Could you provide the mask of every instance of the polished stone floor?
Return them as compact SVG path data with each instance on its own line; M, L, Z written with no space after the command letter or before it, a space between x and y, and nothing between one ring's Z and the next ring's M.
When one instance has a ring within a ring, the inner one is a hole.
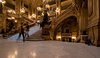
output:
M68 42L56 41L27 41L23 42L22 40L15 40L18 38L18 34L17 34L13 35L13 36L6 39L2 39L4 38L0 37L0 58L100 58L100 47L90 46L87 45L83 43L72 43ZM42 37L39 37L40 35L40 30L39 26L35 26L31 28L29 34L30 34L30 38L37 39Z
M24 42L18 41L12 41L5 39L1 39L0 42L0 58L100 58L100 47L90 46L86 45L82 43L71 43L67 42L55 41L28 41Z
M41 36L40 38L41 32L41 27L40 29L39 25L35 24L37 25L34 25L34 26L30 28L29 33L29 38L26 38L27 41L28 39L31 40L39 40L37 39L41 40ZM19 34L18 33L14 35L6 39L8 39L14 41L18 40L17 39L21 41L22 41L23 37L22 36L19 38L18 39Z

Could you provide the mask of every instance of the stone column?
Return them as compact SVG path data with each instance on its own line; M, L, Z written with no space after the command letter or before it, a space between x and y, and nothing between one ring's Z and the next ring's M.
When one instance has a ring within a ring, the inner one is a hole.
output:
M21 17L20 13L21 5L21 0L16 0L15 2L16 4L15 5L16 17L17 21L18 21L17 25L17 29L19 29L21 25Z
M2 10L3 14L2 12L3 16L2 18L3 20L3 27L5 33L6 31L6 26L7 28L6 24L7 26L6 21L7 17L6 16L6 8L4 4L6 3L2 3Z
M99 46L100 48L100 0L97 0L97 18L99 22L98 23L98 33L97 46Z

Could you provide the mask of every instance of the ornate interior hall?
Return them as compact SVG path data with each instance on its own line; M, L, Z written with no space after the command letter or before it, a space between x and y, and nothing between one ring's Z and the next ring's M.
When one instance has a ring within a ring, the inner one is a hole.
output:
M98 0L0 0L0 58L100 58L99 54L100 54L100 14L100 1Z

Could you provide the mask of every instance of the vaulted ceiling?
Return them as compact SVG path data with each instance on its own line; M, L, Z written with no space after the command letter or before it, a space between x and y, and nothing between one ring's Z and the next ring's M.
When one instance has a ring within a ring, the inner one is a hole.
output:
M42 6L43 4L43 0L22 0L24 3L24 5L27 9L30 5L32 8L35 8L39 6ZM15 1L17 0L6 0L6 2L5 6L9 7L10 8L15 9L16 2L15 4ZM62 5L62 9L67 7L67 6L69 3L70 2L71 4L72 0L62 0L60 1L64 3L60 3L62 4L61 7ZM56 4L56 0L45 0L49 2L47 3L53 7L57 7L54 5ZM19 1L20 1L21 0L19 0Z

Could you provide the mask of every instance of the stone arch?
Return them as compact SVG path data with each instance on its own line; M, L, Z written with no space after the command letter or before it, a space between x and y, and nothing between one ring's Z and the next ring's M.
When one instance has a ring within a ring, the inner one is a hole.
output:
M76 15L71 15L66 17L66 19L64 19L57 25L57 27L55 28L55 30L54 30L54 41L56 38L58 32L65 33L65 32L70 32L70 31L68 31L69 29L68 28L70 28L70 26L67 25L75 26L74 25L77 26L78 29L79 29L78 17ZM67 28L67 29L64 29L64 28ZM78 33L78 30L77 30L77 33ZM69 27L67 28L67 27ZM75 28L76 28L76 27ZM73 31L74 31L74 30ZM72 32L72 31L71 31Z

